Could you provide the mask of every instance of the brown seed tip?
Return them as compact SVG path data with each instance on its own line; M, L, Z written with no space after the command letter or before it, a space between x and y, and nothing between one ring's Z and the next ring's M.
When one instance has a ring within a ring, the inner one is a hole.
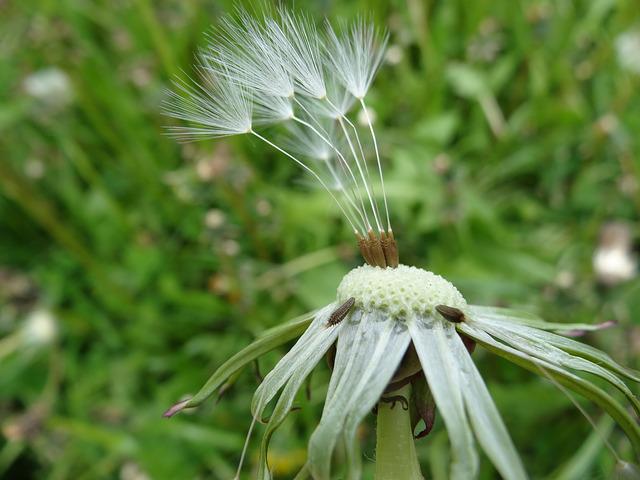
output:
M463 322L465 318L464 314L461 310L457 308L444 305L436 305L436 310L447 320L454 323L459 323Z

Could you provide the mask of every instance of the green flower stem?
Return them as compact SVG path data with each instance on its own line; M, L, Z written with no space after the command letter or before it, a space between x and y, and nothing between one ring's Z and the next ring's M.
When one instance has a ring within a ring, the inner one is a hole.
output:
M419 480L423 479L417 459L409 410L405 410L399 401L392 409L393 404L380 402L378 406L377 421L377 439L375 480ZM392 393L393 396L400 395L409 400L412 386L407 385Z

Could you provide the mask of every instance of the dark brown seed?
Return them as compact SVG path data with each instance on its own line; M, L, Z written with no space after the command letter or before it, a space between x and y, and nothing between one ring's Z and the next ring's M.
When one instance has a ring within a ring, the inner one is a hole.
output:
M438 312L447 320L454 323L459 323L463 322L465 317L463 312L457 308L444 305L439 305L435 307Z
M396 242L393 236L393 233L390 229L388 233L381 232L381 242L386 261L387 266L394 268L398 267L399 262Z
M358 244L361 254L368 265L374 265L371 255L370 249L366 239L358 234L357 235L357 240Z
M346 316L355 303L355 299L356 298L352 297L348 299L341 305L331 314L327 323L327 326L332 326L337 324L341 322Z
M371 229L368 233L368 243L374 265L382 268L386 268L387 266L385 257L381 242L380 240Z

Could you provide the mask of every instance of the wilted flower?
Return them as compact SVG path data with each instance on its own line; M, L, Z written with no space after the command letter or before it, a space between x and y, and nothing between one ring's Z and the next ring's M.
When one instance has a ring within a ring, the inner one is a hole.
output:
M471 358L476 343L509 360L595 401L620 424L636 449L640 451L640 428L626 410L602 389L574 372L590 373L619 389L638 412L640 405L621 377L640 382L640 375L615 363L608 355L554 332L580 332L600 328L593 325L548 323L536 317L511 310L470 305L450 282L431 272L401 264L390 221L377 141L364 99L385 51L386 35L362 20L336 31L328 24L320 31L307 17L281 10L256 20L242 11L236 18L226 18L201 55L198 68L203 77L202 85L177 84L181 93L171 93L167 113L194 125L171 127L171 134L181 139L210 138L246 133L260 139L302 167L329 193L353 230L366 264L348 272L338 287L335 301L315 312L268 331L222 365L196 395L171 407L164 415L171 416L185 408L197 406L220 389L243 368L262 355L295 338L301 337L259 385L252 403L253 422L267 423L260 451L258 478L270 478L267 455L270 438L291 410L296 395L315 366L326 356L333 370L320 422L309 441L307 462L301 474L318 479L334 478L331 459L338 445L346 449L346 478L360 478L360 460L355 430L372 408L379 404L377 463L378 478L421 478L413 443L413 433L421 419L425 425L418 437L429 433L438 410L446 426L451 446L451 479L472 479L478 474L477 441L504 479L525 479L525 470L489 392ZM285 124L289 139L277 144L255 129L264 124ZM368 135L363 135L347 116L354 106L363 114ZM372 143L376 163L367 165L363 143L365 138ZM267 406L277 398L269 419L263 418ZM388 402L402 405L393 410L383 405Z

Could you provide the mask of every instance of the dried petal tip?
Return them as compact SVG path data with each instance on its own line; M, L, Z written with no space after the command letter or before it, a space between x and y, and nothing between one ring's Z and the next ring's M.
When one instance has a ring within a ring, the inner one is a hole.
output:
M594 326L594 328L589 330L581 329L567 330L569 331L562 332L563 335L571 337L580 337L591 331L601 330L611 328L616 326L617 322L613 320L608 320L610 321L603 322Z
M186 408L187 404L189 403L191 399L187 399L176 403L163 413L163 417L166 418L170 418L181 411Z
M463 312L459 308L452 307L445 305L438 305L434 308L447 320L454 323L459 323L463 322L465 317Z

